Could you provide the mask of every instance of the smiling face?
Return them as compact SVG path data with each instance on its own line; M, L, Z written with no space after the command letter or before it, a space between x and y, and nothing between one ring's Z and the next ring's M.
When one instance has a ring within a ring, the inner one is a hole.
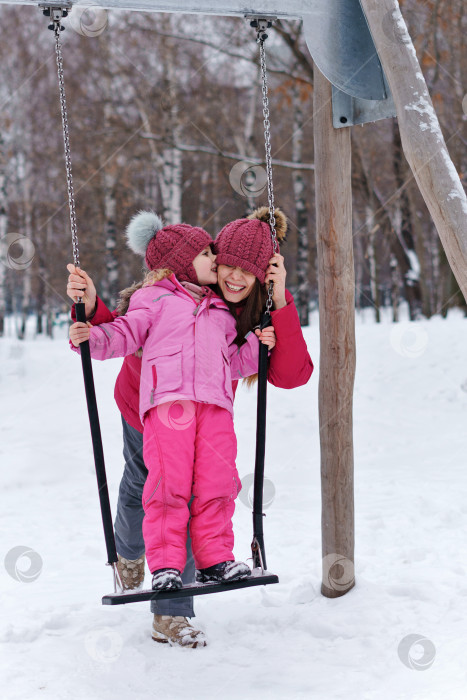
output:
M256 277L251 273L237 267L233 267L226 265L219 265L217 270L218 282L219 287L226 301L232 302L236 303L246 298L250 293L255 283Z
M202 285L215 284L217 281L217 266L215 262L216 257L213 253L210 246L206 246L193 260L193 266L195 270L199 284Z

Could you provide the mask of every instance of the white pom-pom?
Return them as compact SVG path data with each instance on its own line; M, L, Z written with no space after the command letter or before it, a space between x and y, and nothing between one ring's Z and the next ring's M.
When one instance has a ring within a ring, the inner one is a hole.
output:
M126 229L126 234L128 246L136 253L141 255L145 255L148 244L155 234L163 227L163 223L160 217L151 211L139 211L130 221Z

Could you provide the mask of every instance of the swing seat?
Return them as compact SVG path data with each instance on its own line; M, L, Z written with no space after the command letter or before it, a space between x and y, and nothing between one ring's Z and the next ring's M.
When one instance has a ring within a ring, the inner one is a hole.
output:
M253 569L251 576L247 579L229 582L203 583L194 583L188 584L177 590L167 590L155 591L151 589L136 592L114 593L103 596L102 601L102 605L122 605L128 603L156 600L181 598L214 593L231 590L255 586L273 584L279 582L278 576L265 571L263 572L259 569Z

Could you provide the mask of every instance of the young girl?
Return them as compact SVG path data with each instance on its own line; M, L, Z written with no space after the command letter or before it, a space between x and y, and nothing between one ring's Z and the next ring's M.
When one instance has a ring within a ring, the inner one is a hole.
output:
M192 495L190 530L194 557L199 581L229 581L245 578L251 574L247 564L234 561L232 520L235 499L241 487L235 464L236 446L232 414L232 379L251 375L257 372L259 341L255 334L248 331L244 344L238 347L235 321L224 301L205 286L217 282L215 259L210 247L211 239L205 230L183 224L163 227L159 218L151 212L141 212L131 221L127 231L130 246L136 251L146 250L146 263L150 271L142 287L132 293L128 312L111 322L90 328L85 323L74 323L70 329L70 338L75 348L89 338L91 356L97 359L126 356L143 347L139 408L143 429L143 457L149 473L143 492L144 519L143 530L148 566L153 575L152 588L157 590L182 587L180 575L186 560L186 529L190 513L187 505ZM270 335L264 342L272 349L276 340Z

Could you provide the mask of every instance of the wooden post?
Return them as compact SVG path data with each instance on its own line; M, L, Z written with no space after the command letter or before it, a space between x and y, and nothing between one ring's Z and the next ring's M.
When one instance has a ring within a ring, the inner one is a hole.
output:
M337 597L344 594L354 586L354 527L352 406L355 369L355 289L352 234L351 154L350 129L333 129L332 122L331 85L314 64L314 132L317 241L319 284L320 342L319 406L321 458L323 578L321 592L328 597Z
M395 102L403 150L437 229L451 268L464 295L467 300L467 198L446 146L411 39L396 0L360 0L368 23Z

